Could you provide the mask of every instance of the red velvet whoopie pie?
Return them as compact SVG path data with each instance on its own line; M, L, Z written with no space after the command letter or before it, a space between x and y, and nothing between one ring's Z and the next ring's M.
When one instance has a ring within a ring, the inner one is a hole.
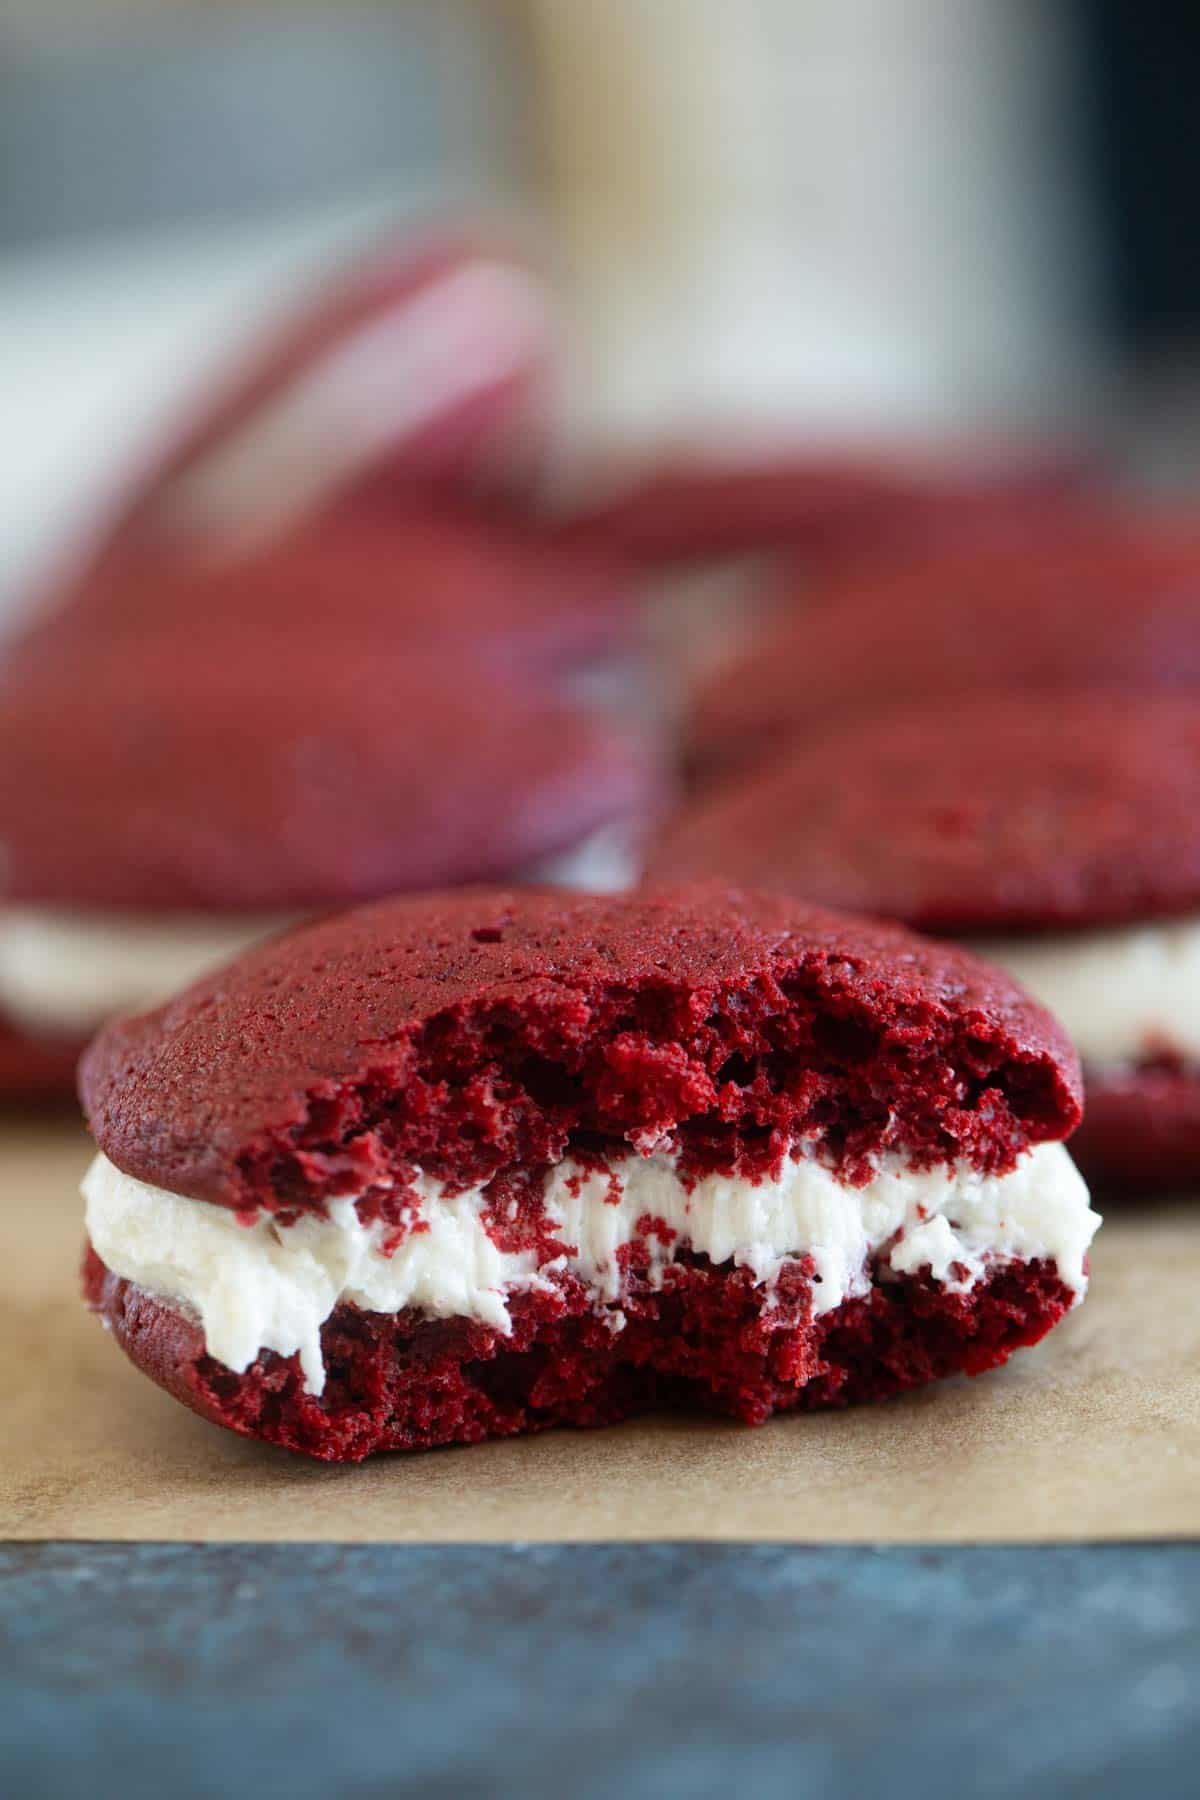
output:
M960 1370L978 1374L1043 1336L1083 1294L1094 1213L1062 1142L1079 1120L1079 1068L1059 1027L1000 974L958 949L781 899L704 887L612 898L492 888L386 901L301 928L256 948L155 1011L109 1024L83 1058L80 1092L100 1152L88 1177L87 1298L131 1360L193 1410L237 1432L333 1462L575 1424L600 1425L654 1408L706 1409L756 1424L776 1412L880 1399Z

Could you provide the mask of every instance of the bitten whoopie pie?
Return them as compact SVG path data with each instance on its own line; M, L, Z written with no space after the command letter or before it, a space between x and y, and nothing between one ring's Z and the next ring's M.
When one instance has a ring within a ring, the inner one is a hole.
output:
M826 729L819 742L747 781L729 784L668 826L652 862L651 878L664 884L714 874L892 918L963 940L1010 971L1062 1020L1081 1052L1087 1085L1087 1117L1073 1147L1085 1174L1106 1186L1137 1191L1192 1184L1200 1172L1200 696L1065 692L1051 695L973 697L886 712Z
M1191 519L1080 507L998 530L983 531L867 562L844 578L808 589L811 604L801 616L781 599L782 624L767 629L748 649L706 673L690 699L685 720L685 762L700 783L754 768L798 742L823 735L832 717L864 718L903 702L927 701L932 711L954 694L1093 686L1169 688L1200 685L1200 531Z
M324 635L277 639L237 633L190 646L185 656L169 633L114 646L82 660L45 658L10 672L0 693L0 1015L7 1043L0 1083L7 1094L46 1086L48 1071L65 1069L99 1023L113 1012L150 1004L260 936L304 914L433 883L524 878L612 826L635 834L653 793L652 768L640 745L612 723L533 697L520 686L498 683L470 659L394 658Z
M1003 976L963 951L784 900L707 888L605 898L488 889L381 902L259 945L155 1012L109 1024L84 1056L80 1091L100 1151L87 1178L86 1296L132 1360L195 1411L238 1432L334 1461L564 1425L600 1425L655 1407L705 1408L757 1423L775 1411L877 1399L956 1371L983 1372L1044 1335L1083 1295L1095 1215L1062 1141L1079 1120L1079 1068L1060 1027Z

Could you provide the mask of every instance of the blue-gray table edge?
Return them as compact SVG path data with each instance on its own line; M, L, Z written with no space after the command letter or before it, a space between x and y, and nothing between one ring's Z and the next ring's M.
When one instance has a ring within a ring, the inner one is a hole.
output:
M518 1795L622 1796L937 1795L1193 1796L1200 1792L1200 1544L890 1549L770 1545L626 1544L435 1546L0 1544L0 1790L6 1795L253 1796Z

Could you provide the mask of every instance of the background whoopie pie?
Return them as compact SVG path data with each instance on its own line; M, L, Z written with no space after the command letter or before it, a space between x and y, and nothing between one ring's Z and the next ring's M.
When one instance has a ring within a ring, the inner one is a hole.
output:
M628 879L631 836L643 826L655 783L644 734L581 707L598 674L636 676L637 619L627 566L600 547L561 541L531 520L526 502L534 449L544 445L553 330L543 286L510 250L463 237L397 243L322 288L193 409L126 495L78 572L6 648L0 670L0 1094L65 1091L80 1045L110 1011L144 1004L295 916L397 891L486 879Z
M386 656L372 644L312 630L298 636L246 628L180 640L171 630L92 647L86 657L39 657L12 667L0 685L0 845L0 1016L7 1027L9 1092L46 1084L47 1056L58 1071L109 1012L150 1002L252 939L298 916L394 891L483 879L535 877L552 857L582 849L605 826L636 832L655 793L652 760L637 737L614 722L545 698L535 688L496 679L485 661L467 656Z
M1200 695L1062 691L1054 694L960 696L828 724L812 745L684 810L663 832L650 865L651 880L671 883L709 872L889 918L970 943L1013 973L1061 1019L1082 1053L1088 1109L1075 1149L1086 1174L1107 1186L1139 1190L1191 1184L1200 1163Z

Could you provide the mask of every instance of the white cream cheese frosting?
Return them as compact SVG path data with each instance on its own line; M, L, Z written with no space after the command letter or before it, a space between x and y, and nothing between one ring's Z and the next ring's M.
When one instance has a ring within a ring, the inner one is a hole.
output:
M84 1037L110 1016L151 1006L288 922L280 917L238 915L127 915L8 907L0 909L0 1013L31 1031Z
M1095 1069L1132 1065L1153 1054L1170 1051L1190 1061L1200 1061L1200 918L1193 917L1098 931L972 943L972 950L1006 970L1061 1021L1073 1039L1084 1063Z
M873 1281L927 1269L942 1287L961 1293L996 1267L1038 1259L1053 1263L1078 1300L1086 1289L1085 1258L1100 1220L1064 1145L1031 1148L1005 1176L987 1176L963 1164L916 1171L889 1157L863 1187L849 1186L815 1157L797 1152L774 1179L757 1182L711 1174L688 1188L669 1155L627 1155L602 1172L564 1161L547 1178L543 1201L547 1221L564 1251L539 1263L536 1251L504 1252L487 1232L483 1189L452 1194L424 1175L414 1184L413 1211L422 1224L388 1254L391 1227L360 1222L352 1195L330 1201L327 1216L307 1215L284 1227L265 1214L247 1226L227 1209L171 1193L132 1178L99 1154L83 1182L90 1242L109 1270L156 1296L184 1306L200 1323L210 1355L240 1373L264 1350L298 1356L309 1392L324 1389L321 1326L341 1301L384 1314L412 1307L432 1318L468 1317L507 1333L512 1295L547 1288L568 1273L583 1283L617 1330L623 1325L621 1247L642 1237L655 1283L683 1248L750 1270L769 1308L772 1289L786 1265L810 1256L814 1267L813 1310L818 1316L869 1290ZM657 1230L645 1235L637 1228L648 1214Z

